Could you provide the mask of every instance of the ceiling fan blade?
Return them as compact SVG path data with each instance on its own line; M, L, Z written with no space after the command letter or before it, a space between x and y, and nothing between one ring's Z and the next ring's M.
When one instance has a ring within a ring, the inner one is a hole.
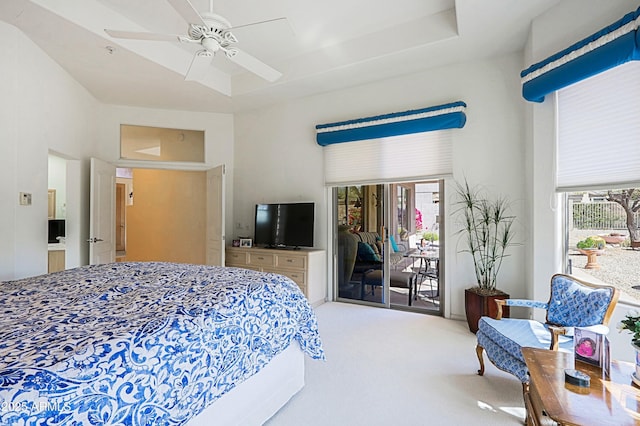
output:
M196 9L192 5L189 0L167 0L171 5L183 18L187 23L192 24L207 26L202 17Z
M140 32L122 31L105 29L104 31L110 36L115 38L126 39L143 40L156 41L180 41L182 36L176 35L163 34L159 34L144 32Z
M279 79L283 74L256 58L241 50L234 48L235 54L233 55L226 55L230 60L251 72L268 81L273 82Z
M185 76L185 81L198 81L202 79L206 73L212 61L213 54L205 50L200 50L194 54L192 61L188 70Z
M279 17L281 18L277 18L260 21L241 25L233 26L228 30L233 30L241 28L262 24L284 20L287 21L287 17Z

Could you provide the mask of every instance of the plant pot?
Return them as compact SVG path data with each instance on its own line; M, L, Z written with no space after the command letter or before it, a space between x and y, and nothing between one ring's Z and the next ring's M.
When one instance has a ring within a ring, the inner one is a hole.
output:
M587 262L584 267L586 269L600 269L600 266L597 261L597 257L600 253L602 251L598 249L578 249L580 253L587 256Z
M494 290L491 292L486 292L477 287L465 289L465 309L468 325L471 332L476 333L478 329L478 322L481 316L488 316L496 319L498 309L495 300L508 299L510 298L509 294L499 290ZM503 318L509 317L509 306L503 306Z
M618 244L622 243L626 239L626 235L621 234L617 234L611 233L613 234L609 234L599 235L599 237L603 238L607 244Z
M635 352L635 372L633 372L631 377L633 381L636 385L640 386L640 347L639 347L632 343L632 347L634 348Z
M605 253L605 249L591 248L583 249L577 248L578 252L584 255L594 254L597 255L602 255Z

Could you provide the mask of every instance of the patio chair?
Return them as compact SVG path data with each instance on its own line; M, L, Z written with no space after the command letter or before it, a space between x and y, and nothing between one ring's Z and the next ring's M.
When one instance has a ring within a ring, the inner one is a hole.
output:
M556 274L551 279L550 298L547 303L520 299L495 300L498 305L498 318L481 317L478 324L476 353L480 364L479 375L484 375L483 351L486 351L488 359L498 368L514 375L522 382L524 393L528 391L529 376L521 348L530 347L573 352L573 327L589 328L601 334L609 332L607 326L619 296L619 292L616 288L606 285L597 285L585 282L568 275ZM502 306L515 306L546 309L547 313L545 323L534 320L509 318L502 318Z

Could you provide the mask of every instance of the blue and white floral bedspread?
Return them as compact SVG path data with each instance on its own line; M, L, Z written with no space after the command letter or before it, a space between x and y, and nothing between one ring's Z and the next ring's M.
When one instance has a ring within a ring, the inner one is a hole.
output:
M116 263L107 265L89 266L31 278L0 283L0 425L182 425L236 385L254 374L295 340L306 354L315 359L324 359L315 314L294 282L285 277L242 269L166 263Z

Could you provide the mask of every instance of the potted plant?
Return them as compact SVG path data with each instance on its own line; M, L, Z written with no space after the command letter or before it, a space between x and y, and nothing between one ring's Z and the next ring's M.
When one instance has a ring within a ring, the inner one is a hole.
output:
M604 238L599 236L590 236L580 241L576 245L577 249L583 254L587 254L585 252L594 250L603 251L606 246L606 242Z
M504 259L510 255L506 252L510 247L515 245L513 225L515 217L509 213L511 201L504 197L490 199L477 188L471 187L465 179L464 184L457 183L456 193L455 212L461 223L459 234L463 236L467 247L460 252L467 252L472 256L476 279L476 286L465 290L465 308L469 329L476 333L480 316L488 316L495 317L497 313L496 299L504 299L509 298L508 294L496 288L497 278ZM508 308L502 313L505 317L509 315Z
M623 320L618 325L619 332L626 330L632 333L631 344L635 351L635 371L632 375L633 382L640 386L640 311L634 309L630 309Z
M599 269L600 267L597 261L597 256L604 253L604 249L606 246L606 241L602 237L598 236L590 236L585 239L578 242L576 247L580 253L587 256L587 262L584 268L587 269Z

